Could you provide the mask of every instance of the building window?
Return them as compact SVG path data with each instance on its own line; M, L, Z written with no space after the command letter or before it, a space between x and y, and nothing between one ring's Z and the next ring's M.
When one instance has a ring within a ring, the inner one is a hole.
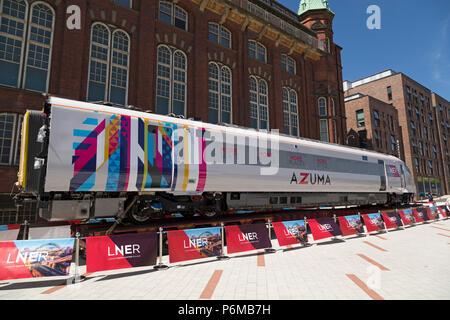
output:
M392 135L390 136L391 144L391 151L394 152L396 151L396 141L394 136Z
M373 111L374 120L374 124L376 127L380 127L380 120L378 111L374 110Z
M327 104L326 98L322 97L321 96L318 100L319 115L320 117L328 115Z
M296 64L294 59L284 54L281 55L282 70L290 73L295 75L296 73Z
M431 175L433 175L433 166L431 161L429 160L428 159L428 163L429 173Z
M215 43L219 44L223 46L231 49L231 32L226 28L216 23L209 23L208 26L209 33L208 36L209 40Z
M433 154L434 159L437 159L437 151L435 146L434 145L432 146Z
M406 86L406 95L407 101L410 101L411 95L411 90L409 86Z
M18 165L20 160L20 152L21 124L24 116L12 113L0 113L0 165Z
M284 126L285 135L286 134L294 136L299 136L298 125L298 103L297 94L295 90L289 88L283 87L282 91L283 99Z
M325 142L329 142L329 137L328 120L326 119L320 119L320 140Z
M392 99L392 91L391 86L388 86L387 89L388 100L391 101Z
M186 115L186 102L187 74L187 59L185 54L179 50L170 48L164 45L160 45L157 50L157 76L156 109L156 113L166 115L172 113L176 115Z
M414 164L416 172L419 172L419 163L418 158L414 158Z
M254 76L250 76L250 123L250 127L257 129L269 129L268 106L268 89L267 82L260 78Z
M410 121L410 134L413 136L417 135L416 134L416 128L413 121Z
M377 131L376 130L372 133L374 134L375 145L378 149L380 146L380 139Z
M422 157L424 155L423 148L423 143L420 141L418 142L419 146L419 153Z
M211 62L209 65L209 123L232 123L231 115L232 105L232 74L230 69L226 66L221 66L217 63Z
M127 101L128 85L130 40L127 33L119 29L117 29L112 32L108 27L101 23L94 23L92 28L90 54L88 86L87 101L108 101L120 105L126 105Z
M0 71L0 84L25 89L42 92L48 92L49 73L51 58L55 14L53 8L42 2L36 2L31 5L29 11L27 2L16 0L4 0L0 5ZM27 38L25 38L27 28Z
M256 59L262 62L266 63L267 59L267 51L265 47L265 46L258 42L253 40L249 40L248 43L249 48L248 49L249 57Z
M165 23L170 24L180 29L187 31L188 29L188 15L186 11L177 5L170 2L160 1L159 4L159 20Z
M424 124L424 129L423 127L424 131L424 139L426 139L427 141L428 137L428 131L426 126Z
M119 4L128 8L132 8L132 0L115 0L113 1Z
M356 111L356 115L357 127L364 127L365 125L365 123L364 110L361 109Z

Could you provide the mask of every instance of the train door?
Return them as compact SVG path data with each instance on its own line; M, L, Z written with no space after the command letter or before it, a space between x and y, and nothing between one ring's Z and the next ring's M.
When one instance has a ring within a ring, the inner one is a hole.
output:
M386 176L385 165L384 160L378 160L378 164L380 165L380 187L379 191L386 191L387 186L386 183Z

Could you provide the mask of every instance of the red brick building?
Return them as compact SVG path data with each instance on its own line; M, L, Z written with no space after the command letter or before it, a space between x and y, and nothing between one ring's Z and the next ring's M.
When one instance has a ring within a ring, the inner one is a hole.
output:
M386 71L352 82L344 81L344 90L347 100L357 94L367 95L391 105L398 111L398 120L402 132L405 162L410 169L415 180L418 194L422 198L428 193L440 195L449 193L450 189L449 180L449 159L448 150L449 146L448 135L450 131L449 121L450 103L413 79L402 73L391 70ZM348 129L358 129L347 122Z
M44 101L43 93L84 101L107 101L122 106L132 105L140 109L163 114L171 113L208 122L224 123L260 129L276 129L285 134L342 143L346 132L342 83L341 48L333 42L333 14L325 1L302 0L298 15L274 0L99 0L95 1L79 0L0 0L0 127L0 191L7 200L16 180L19 149L21 115L28 109L41 109ZM12 211L11 203L3 204L3 210Z
M393 155L403 160L405 160L401 128L399 124L397 109L392 105L367 95L355 94L345 98L347 127L349 131L346 144L356 147L364 148L387 154Z

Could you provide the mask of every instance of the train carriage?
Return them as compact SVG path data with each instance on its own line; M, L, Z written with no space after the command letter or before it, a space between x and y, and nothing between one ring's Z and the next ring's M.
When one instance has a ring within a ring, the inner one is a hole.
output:
M235 209L258 209L360 204L388 204L394 202L410 202L416 190L410 173L405 163L393 156L339 145L233 126L215 125L192 120L59 98L50 96L42 112L28 110L24 118L18 185L23 195L32 194L38 198L41 217L50 220L69 220L120 215L125 211L134 222L141 223L148 221L153 215L179 212L185 215L199 213L210 217Z

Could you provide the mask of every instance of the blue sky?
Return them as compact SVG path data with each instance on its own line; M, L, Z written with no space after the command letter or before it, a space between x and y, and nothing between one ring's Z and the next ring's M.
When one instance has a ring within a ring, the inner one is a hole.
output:
M401 72L450 101L450 0L328 0L331 10L336 14L333 23L335 43L342 47L343 80L352 81L389 69ZM370 5L378 5L381 10L381 30L368 30L366 22L370 15L365 12ZM297 13L300 0L277 0L282 4Z

